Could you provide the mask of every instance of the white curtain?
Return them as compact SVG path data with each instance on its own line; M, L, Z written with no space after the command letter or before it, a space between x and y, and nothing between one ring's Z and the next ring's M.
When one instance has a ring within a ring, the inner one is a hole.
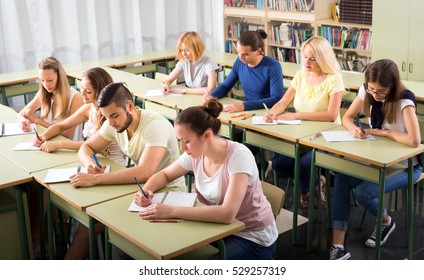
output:
M179 35L186 31L197 31L202 36L207 49L224 51L223 24L223 0L217 0L0 0L0 73L12 72L35 68L38 62L45 57L54 56L64 63L72 63L82 61L171 48L175 48Z

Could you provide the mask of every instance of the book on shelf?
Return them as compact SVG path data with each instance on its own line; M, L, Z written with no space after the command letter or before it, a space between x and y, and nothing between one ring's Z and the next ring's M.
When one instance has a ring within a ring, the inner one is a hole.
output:
M160 203L172 206L180 206L193 207L196 201L197 197L197 193L179 192L166 192L162 193L155 193L151 201L151 204ZM128 211L133 212L137 212L144 211L147 207L138 206L133 200L128 209Z

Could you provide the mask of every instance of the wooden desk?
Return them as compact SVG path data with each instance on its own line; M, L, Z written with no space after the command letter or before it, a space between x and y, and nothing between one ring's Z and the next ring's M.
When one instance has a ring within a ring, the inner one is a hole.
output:
M0 104L0 118L1 122L8 122L8 120L15 120L12 122L16 122L16 120L17 112L12 108L5 105Z
M205 50L204 53L207 57L208 56L214 60L219 65L232 68L234 63L239 55L231 53L217 51L211 50Z
M177 53L177 49L163 49L165 50L161 50L139 53L141 54L132 54L118 57L114 57L115 62L114 67L118 68L121 67L125 67L129 65L138 64L136 63L156 62L166 60L175 59Z
M299 140L304 137L314 135L315 133L341 126L337 124L330 122L306 121L302 120L302 125L252 125L252 119L243 120L240 118L235 118L230 121L234 126L244 128L243 142L269 151L282 154L291 157L295 159L294 174L294 183L293 216L292 244L297 244L297 219L298 213L299 191L300 157L304 148L301 147ZM248 113L256 113L257 116L263 116L266 110L255 110ZM264 178L263 170L261 170L261 178ZM262 159L262 167L265 163L263 157ZM314 190L313 186L310 190Z
M35 68L30 70L6 73L0 74L0 93L2 96L2 100L3 104L8 105L7 99L9 96L20 95L33 92L38 90L38 84L27 84L38 79L38 72Z
M385 185L385 178L392 175L400 170L405 170L405 167L400 167L398 163L408 158L409 184L407 191L407 229L408 259L412 259L412 209L413 196L412 167L412 162L411 158L424 152L424 145L420 145L416 148L414 148L401 144L387 138L376 136L377 140L371 141L337 142L328 143L322 136L311 141L308 137L300 139L300 144L314 148L311 165L311 169L315 170L314 166L316 166L357 177L380 185L379 199L379 205L376 228L381 228ZM308 229L308 242L307 251L311 250L313 218L313 209L314 193L310 192L309 220ZM380 249L381 231L377 231L375 251L375 259L380 259ZM332 130L346 130L342 126ZM310 178L314 177L313 171ZM319 153L317 150L324 151Z
M107 237L109 241L117 246L136 259L170 259L223 238L244 229L244 222L236 221L229 225L214 223L187 221L180 223L151 223L140 218L137 213L127 211L128 207L133 199L133 195L129 195L89 207L86 212L107 227Z
M64 183L46 184L42 182L47 174L47 170L43 170L32 174L35 180L47 188L47 202L48 223L49 257L53 258L53 231L51 205L54 205L76 219L89 229L90 249L90 259L94 259L96 255L96 245L94 229L95 221L88 216L85 211L89 207L119 197L137 192L138 188L136 184L114 185L101 185L85 188L75 188L68 182ZM111 165L111 173L126 168L111 160L99 156L99 161L103 164ZM73 163L58 167L61 168L75 167L79 163Z
M22 191L19 185L32 181L33 177L18 166L6 158L0 155L0 170L2 170L2 174L0 177L0 190L9 188L13 188L15 192L15 200L10 203L4 208L0 206L0 213L8 212L16 210L18 219L19 235L21 247L21 254L23 259L30 259L30 246L31 248L29 225L27 203L23 196Z

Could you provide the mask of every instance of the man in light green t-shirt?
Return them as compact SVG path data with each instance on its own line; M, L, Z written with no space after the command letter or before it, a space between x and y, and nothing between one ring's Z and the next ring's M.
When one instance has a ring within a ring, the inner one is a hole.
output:
M180 154L177 141L172 124L161 115L151 111L141 109L135 106L130 91L121 83L114 83L105 87L101 92L97 101L100 112L106 119L99 131L85 142L79 150L78 155L81 162L88 170L89 174L78 173L69 180L74 187L86 187L104 184L119 184L134 183L135 176L141 184L145 182L155 173L177 160ZM111 173L103 173L105 166L97 163L92 155L100 152L107 148L115 139L122 152L128 156L135 164L135 166ZM169 186L179 187L185 190L184 178L182 177L173 182Z

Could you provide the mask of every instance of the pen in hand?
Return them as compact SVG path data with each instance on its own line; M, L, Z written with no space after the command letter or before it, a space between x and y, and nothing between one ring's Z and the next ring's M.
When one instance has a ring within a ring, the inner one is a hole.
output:
M360 120L357 120L357 123L363 134L366 134L362 126L362 124Z
M34 127L34 131L38 140L42 142L42 140L38 133L37 129L35 128L37 127Z
M134 177L134 179L136 183L141 191L145 198L148 198L148 196L146 192L144 191L136 177Z
M101 164L99 162L95 154L93 152L92 156L95 161L97 166L100 168L101 168Z

